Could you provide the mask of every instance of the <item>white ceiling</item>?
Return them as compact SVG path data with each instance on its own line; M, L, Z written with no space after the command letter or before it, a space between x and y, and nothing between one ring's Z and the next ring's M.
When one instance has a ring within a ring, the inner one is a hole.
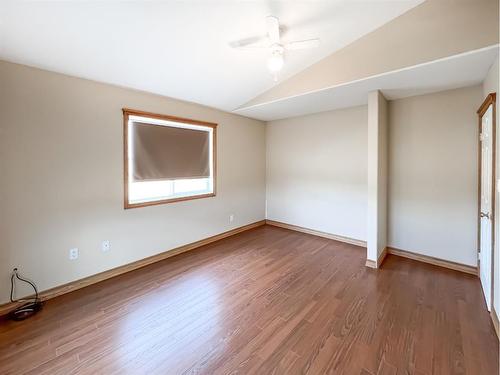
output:
M270 88L274 83L266 67L267 51L242 51L229 48L228 43L235 40L265 34L265 16L272 14L279 17L286 30L283 40L321 37L320 48L294 52L286 55L286 63L280 79L287 78L419 4L424 0L380 0L256 1L212 0L200 1L109 1L0 1L0 59L94 80L142 90L230 111Z
M498 45L478 50L394 71L301 95L285 98L240 109L234 112L250 117L267 121L338 109L367 104L368 92L376 90L381 90L386 98L390 100L474 85L482 82L486 76L498 53Z

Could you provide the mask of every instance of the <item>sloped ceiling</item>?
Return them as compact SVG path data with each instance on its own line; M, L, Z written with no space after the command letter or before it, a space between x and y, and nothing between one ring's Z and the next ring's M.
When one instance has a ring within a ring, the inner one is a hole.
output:
M499 43L499 0L461 0L428 0L418 6L359 39L275 86L240 107L236 112L251 115L251 108L257 107L343 85L394 71L411 67L495 45ZM473 78L477 78L476 72L465 70L461 73L466 77L461 81L466 82L469 74ZM408 83L408 89L420 80L418 75L414 80Z
M243 51L231 49L228 42L265 33L265 17L271 14L279 17L285 28L284 40L320 37L320 48L295 52L286 55L286 65L279 79L284 80L365 35L420 4L423 0L370 0L360 1L340 0L308 1L245 1L222 0L214 1L0 1L0 59L94 80L142 90L230 111L276 85L266 68L267 51Z
M498 46L492 46L473 51L398 70L334 86L300 95L292 96L240 109L236 113L260 120L268 121L356 106L367 104L368 93L379 89L388 100L398 99L418 95L480 84L484 79L498 55Z

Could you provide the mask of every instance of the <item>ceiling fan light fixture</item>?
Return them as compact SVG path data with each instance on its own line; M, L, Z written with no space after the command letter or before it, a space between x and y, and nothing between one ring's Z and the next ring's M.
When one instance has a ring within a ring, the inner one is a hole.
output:
M267 65L270 72L275 74L279 72L282 68L284 64L284 59L282 53L277 52L273 52L268 61Z
M284 65L284 52L286 51L306 49L316 47L318 46L319 42L318 38L299 40L295 40L284 42L281 41L280 32L280 26L279 19L274 16L266 16L267 26L267 37L259 37L249 38L230 43L231 48L246 49L268 49L271 53L267 61L267 66L274 78L274 82L278 80L278 74L282 69Z

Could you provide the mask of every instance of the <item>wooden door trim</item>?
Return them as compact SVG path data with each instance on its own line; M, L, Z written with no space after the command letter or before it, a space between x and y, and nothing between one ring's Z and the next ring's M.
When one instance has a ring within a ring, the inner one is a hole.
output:
M495 251L495 217L496 191L495 193L496 185L496 93L490 93L485 99L477 111L478 117L478 128L479 132L478 139L478 206L477 219L478 217L477 235L478 255L480 251L481 245L480 237L481 219L480 215L481 209L481 183L482 159L480 135L482 130L482 118L491 104L492 108L492 126L491 130L492 142L492 173L491 196L491 224L492 228L491 235L491 279L490 294L491 308L494 304L494 273ZM477 263L478 276L480 279L480 267L479 256L478 256Z

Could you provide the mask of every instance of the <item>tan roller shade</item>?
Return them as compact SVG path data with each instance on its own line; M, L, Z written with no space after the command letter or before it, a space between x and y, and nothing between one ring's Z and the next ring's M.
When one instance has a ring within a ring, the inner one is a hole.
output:
M211 134L207 131L148 124L134 121L132 125L133 147L133 180L140 181L205 178L210 176L209 138Z

